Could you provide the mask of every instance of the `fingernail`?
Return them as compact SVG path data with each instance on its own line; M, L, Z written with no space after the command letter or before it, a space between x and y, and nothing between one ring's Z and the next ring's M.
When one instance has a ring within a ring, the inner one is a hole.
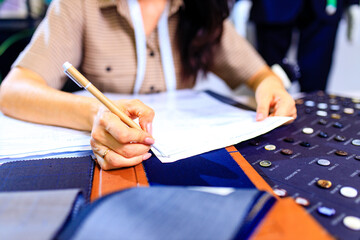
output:
M144 161L150 158L152 155L151 153L146 153L145 155L144 153L142 160L143 158L143 162Z
M256 116L256 121L260 121L264 119L264 115L262 113L258 113Z
M147 132L151 134L152 136L152 123L148 123L147 126Z
M147 137L146 139L145 137L144 143L148 145L150 145L154 144L155 140L153 138Z

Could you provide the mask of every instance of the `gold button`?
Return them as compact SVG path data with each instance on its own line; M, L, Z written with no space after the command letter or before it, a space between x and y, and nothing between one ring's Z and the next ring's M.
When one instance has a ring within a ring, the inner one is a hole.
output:
M326 180L321 179L317 181L317 184L319 187L327 189L331 187L332 185L331 181L327 180Z

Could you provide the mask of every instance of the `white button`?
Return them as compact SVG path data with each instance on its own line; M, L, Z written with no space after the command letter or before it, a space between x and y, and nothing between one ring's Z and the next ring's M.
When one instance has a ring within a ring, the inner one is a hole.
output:
M320 165L323 166L329 166L330 165L330 161L326 159L320 159L316 162Z
M319 109L316 113L317 116L321 116L324 117L328 115L326 111L320 110Z
M354 198L358 195L358 191L355 188L346 186L344 188L343 186L340 190L341 195L344 195L342 196L350 198Z
M315 106L315 102L310 100L309 100L305 102L305 106L310 107L314 107Z
M344 108L344 113L349 114L353 114L354 113L354 109L350 108Z
M306 127L302 129L302 132L306 134L312 134L314 131L312 128Z
M348 228L352 230L354 230L359 231L360 229L360 218L353 216L346 216L343 220L343 224Z
M323 109L321 110L327 109L328 106L327 103L318 103L317 107L319 108L317 109Z

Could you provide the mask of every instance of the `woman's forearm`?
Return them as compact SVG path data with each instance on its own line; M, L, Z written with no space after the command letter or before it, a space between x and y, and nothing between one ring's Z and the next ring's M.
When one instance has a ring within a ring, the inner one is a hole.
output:
M99 103L96 99L82 96L78 96L73 94L60 91L47 86L46 82L38 74L26 69L16 68L11 71L2 84L0 88L0 110L6 115L23 120L38 123L66 127L81 130L85 130L90 131L92 127L94 117L98 111Z

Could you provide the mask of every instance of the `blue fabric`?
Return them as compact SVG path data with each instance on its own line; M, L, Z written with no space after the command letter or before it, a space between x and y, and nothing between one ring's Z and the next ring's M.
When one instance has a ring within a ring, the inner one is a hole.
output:
M148 180L151 185L168 185L197 186L217 186L226 187L249 188L255 188L255 187L246 175L230 155L224 148L199 155L171 163L162 163L154 156L148 160L143 162Z
M174 239L247 239L256 227L260 219L255 217L264 214L270 207L274 203L275 199L267 193L252 189L238 189L228 195L223 196L206 192L191 190L185 187L164 187L135 188L119 192L100 199L83 210L67 227L58 237L58 239L84 239L88 240L95 239L145 239L149 240Z
M90 156L85 157L57 158L34 160L28 160L8 162L1 165L0 168L0 191L16 191L39 190L64 189L75 188L82 189L84 197L89 201L91 192L92 181L94 165L94 162Z

